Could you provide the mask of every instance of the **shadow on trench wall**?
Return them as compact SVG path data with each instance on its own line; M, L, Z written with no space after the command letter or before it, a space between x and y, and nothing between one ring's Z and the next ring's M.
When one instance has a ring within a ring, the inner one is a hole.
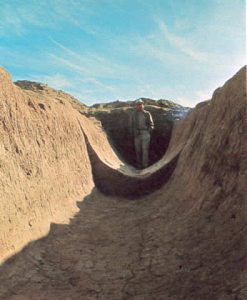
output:
M177 153L164 165L154 172L141 177L135 177L126 175L110 167L100 160L98 155L91 145L85 133L81 129L84 135L91 164L94 183L97 188L106 195L110 196L114 196L121 197L129 199L137 199L151 193L165 185L170 178L176 167L181 151L181 150Z
M128 129L124 128L125 129L113 129L106 131L110 139L109 141L117 151L124 160L128 164L135 166L137 166L135 153L134 142L129 136ZM170 142L172 130L172 126L166 132L165 134L161 131L155 129L153 132L150 143L149 160L149 165L152 165L160 160L165 154Z
M130 136L128 127L130 115L133 111L134 108L130 108L126 110L113 110L112 113L107 113L99 112L95 117L101 122L102 126L106 132L110 143L117 151L126 163L131 165L136 166L136 161L134 145L133 141ZM162 114L156 112L151 111L153 117L155 130L153 132L150 144L150 166L158 161L164 156L169 144L174 124L174 121L170 120ZM146 109L150 111L149 107Z

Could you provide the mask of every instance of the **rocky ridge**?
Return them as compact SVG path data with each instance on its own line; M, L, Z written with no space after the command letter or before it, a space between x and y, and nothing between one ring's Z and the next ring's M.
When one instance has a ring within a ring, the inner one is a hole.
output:
M19 80L15 82L14 83L14 84L24 90L28 91L32 91L37 93L41 95L48 96L52 97L52 98L62 102L64 101L68 101L76 110L82 113L83 113L87 112L88 108L85 104L82 103L72 96L60 90L57 90L50 87L47 84L41 83L25 80Z
M133 107L136 100L126 101L119 101L104 103L95 104L89 107L78 100L72 96L60 90L53 89L46 84L42 83L29 81L25 80L19 80L13 83L21 88L20 89L33 91L43 95L49 95L58 100L65 100L71 103L72 107L81 113L89 117L92 116L97 116L102 111L107 111L113 109L125 108L129 107ZM163 108L167 111L169 111L168 118L174 122L179 120L182 115L184 116L188 114L192 109L188 107L184 107L169 100L159 99L161 100L154 100L149 98L145 98L141 97L141 98L146 106L154 106L158 108Z
M132 110L134 109L135 101L118 101L107 103L96 104L90 107L85 105L73 97L61 91L55 90L44 84L27 81L18 81L14 83L24 90L34 92L43 95L47 95L59 101L66 101L70 103L74 109L87 117L96 119L101 123L109 138L113 141L112 145L115 149L127 163L134 165L136 164L133 143L129 135L128 124L129 116ZM192 112L192 108L185 107L168 100L154 100L147 98L140 98L144 102L146 110L150 111L153 117L155 125L155 128L150 147L150 164L153 164L158 161L164 154L169 144L173 127L181 118L185 118L188 114ZM124 145L121 141L125 141Z

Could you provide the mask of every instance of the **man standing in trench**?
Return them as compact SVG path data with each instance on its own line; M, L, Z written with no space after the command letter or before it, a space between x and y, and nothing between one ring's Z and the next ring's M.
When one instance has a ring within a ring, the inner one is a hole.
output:
M136 152L137 168L140 169L148 167L149 163L149 151L150 141L152 133L154 126L153 120L151 115L149 111L144 110L144 102L140 99L136 101L135 106L136 110L130 115L129 124L129 128L130 134L134 141L135 151Z

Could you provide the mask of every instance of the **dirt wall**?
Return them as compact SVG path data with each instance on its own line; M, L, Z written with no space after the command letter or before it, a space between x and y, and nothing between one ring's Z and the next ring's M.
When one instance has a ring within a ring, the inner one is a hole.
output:
M0 165L0 226L1 230L0 237L0 257L1 261L10 255L14 254L30 241L45 235L49 230L51 222L68 222L70 217L79 210L74 202L83 198L93 187L90 163L86 149L85 141L77 120L83 121L83 117L73 109L70 104L32 93L26 93L12 83L11 77L4 69L0 68Z

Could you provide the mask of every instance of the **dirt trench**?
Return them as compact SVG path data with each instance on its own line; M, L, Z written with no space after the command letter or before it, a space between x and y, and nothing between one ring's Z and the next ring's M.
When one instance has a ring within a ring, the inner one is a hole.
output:
M87 138L81 133L81 140L85 139L90 166L95 187L76 203L79 210L70 220L69 224L58 224L52 223L48 235L30 243L0 266L0 299L21 300L35 299L88 300L185 300L193 299L212 300L246 300L246 263L245 222L246 218L245 203L246 189L245 185L246 165L245 147L246 143L246 107L246 71L244 67L219 90L215 92L210 103L204 107L195 109L194 113L174 128L170 144L165 156L158 162L149 168L138 173L130 166L122 164L99 138L87 122L79 118L79 123ZM133 198L129 197L137 187L137 191Z

